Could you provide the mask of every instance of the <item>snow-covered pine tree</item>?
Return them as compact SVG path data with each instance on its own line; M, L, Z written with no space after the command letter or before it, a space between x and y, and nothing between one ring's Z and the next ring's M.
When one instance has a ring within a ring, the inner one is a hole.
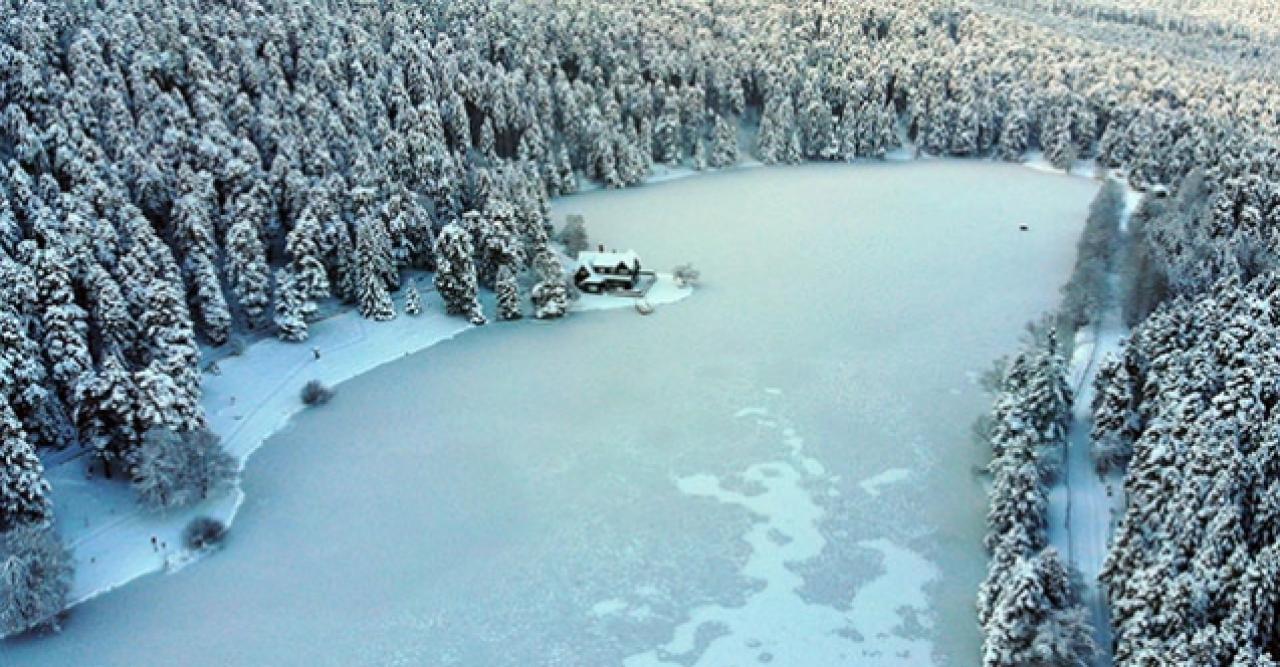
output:
M386 248L382 245L387 237L379 232L382 222L367 219L366 224L357 227L356 265L358 273L358 305L362 317L378 321L386 321L395 318L395 309L383 275L378 269L388 259L385 255Z
M216 346L226 342L230 334L231 318L225 299L215 266L210 258L202 253L193 253L186 258L192 295L191 302L197 309L202 331L211 343Z
M227 230L225 246L227 279L250 328L256 328L269 304L270 272L266 259L265 249L259 237L258 229L251 219L238 219Z
M84 264L86 268L83 276L84 290L88 300L91 337L89 342L97 349L115 350L124 353L131 351L136 340L135 325L130 316L121 286L112 275L95 260L87 258Z
M306 288L286 269L279 269L276 273L276 295L274 315L274 323L277 328L277 336L282 340L293 342L304 341L308 336L308 327L305 316L305 296Z
M44 469L6 397L0 395L0 534L20 525L46 522L52 520L52 504L50 498L50 487L44 475Z
M454 222L443 227L437 240L437 254L436 258L437 272L434 278L436 289L444 302L447 313L451 315L466 315L474 324L483 324L485 320L478 298L478 285L470 233L460 223Z
M50 411L56 400L51 400L47 389L48 373L43 363L38 344L28 336L28 328L19 315L7 309L8 303L0 303L0 396L6 397L17 414L25 430L37 440L55 448L64 443L60 438L65 430L56 421L57 414Z
M714 168L723 168L737 164L739 152L737 132L733 124L718 114L713 119L710 153L708 157L708 165Z
M780 87L770 92L766 100L757 137L757 151L761 160L767 164L791 161L792 153L798 153L799 146L797 140L794 147L791 146L793 135L795 115L790 93Z
M1131 454L1133 441L1140 432L1140 420L1136 410L1136 388L1123 359L1110 357L1102 363L1095 378L1095 394L1092 407L1093 413L1093 424L1091 435L1094 461L1099 471L1104 473L1115 467L1124 465Z
M177 292L177 286L174 282L158 278L151 282L147 309L139 322L146 352L147 367L171 381L174 390L169 395L139 394L139 410L143 409L148 401L158 401L152 408L165 416L165 425L180 431L195 429L205 425L200 407L200 374L198 363L200 356L187 306Z
M534 260L534 268L539 278L531 293L532 301L534 305L534 316L539 319L554 319L564 316L568 309L568 292L565 282L563 268L559 260L549 248L543 247L535 251Z
M76 301L70 278L68 263L60 242L35 253L38 296L42 308L41 321L43 332L43 352L52 379L58 388L59 394L64 400L70 397L81 377L92 365L87 336L87 315Z
M330 287L326 270L322 261L322 229L314 207L309 206L304 209L287 236L286 251L290 258L289 271L304 300L309 304L317 299L327 298L330 294ZM310 312L312 305L304 306L304 312Z
M416 286L416 282L411 280L406 290L404 312L411 317L415 317L421 314L423 310L423 302L419 291Z
M680 138L682 131L679 104L679 96L676 88L668 87L663 98L663 105L654 130L654 139L653 157L655 161L677 166L681 159Z
M503 264L498 272L495 291L497 297L498 319L506 321L521 319L522 313L520 292L516 274L511 264Z
M136 390L132 374L128 372L124 362L113 351L104 354L99 367L78 386L74 403L74 419L79 431L81 444L89 448L102 460L108 462L120 460L137 444L138 435L135 429Z

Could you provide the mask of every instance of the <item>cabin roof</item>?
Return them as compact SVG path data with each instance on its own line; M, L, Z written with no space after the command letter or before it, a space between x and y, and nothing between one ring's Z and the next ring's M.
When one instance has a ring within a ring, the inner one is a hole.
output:
M624 252L613 251L609 252L586 251L578 253L578 261L579 265L591 268L602 267L612 268L622 264L633 266L639 262L639 258L636 252L629 250Z

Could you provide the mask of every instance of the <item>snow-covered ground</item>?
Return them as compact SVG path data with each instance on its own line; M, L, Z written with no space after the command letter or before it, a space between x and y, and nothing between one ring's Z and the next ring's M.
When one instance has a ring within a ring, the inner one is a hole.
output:
M217 373L204 373L202 404L212 429L243 468L256 449L304 406L299 399L300 388L313 379L331 386L474 328L463 318L446 316L427 275L417 278L427 307L419 317L401 315L389 323L368 322L351 309L313 324L309 340L302 344L286 343L273 338L261 338L238 355L219 360ZM48 473L58 514L58 529L74 553L76 572L69 598L74 605L156 570L175 570L198 555L183 549L181 535L188 522L199 516L210 516L230 525L245 497L239 488L193 507L160 515L141 510L128 484L88 478L85 458L76 458L49 466ZM645 296L654 305L673 303L690 294L690 289L677 287L668 274L661 275ZM633 307L636 299L606 295L585 295L572 307L575 312Z
M1070 383L1075 393L1062 477L1049 493L1049 539L1080 573L1083 585L1082 600L1089 610L1097 642L1103 653L1097 664L1110 664L1109 655L1111 637L1107 604L1098 583L1098 575L1104 562L1114 526L1122 511L1124 499L1123 471L1113 471L1104 476L1097 474L1091 454L1092 403L1095 395L1094 382L1100 364L1108 355L1117 354L1127 331L1122 321L1121 305L1117 297L1118 276L1113 272L1109 277L1110 295L1101 320L1077 332L1070 368ZM1141 193L1127 189L1120 224L1122 234L1127 233L1129 218L1141 199Z
M61 635L5 644L4 665L94 664L485 665L756 664L972 665L979 645L971 600L987 563L981 546L986 500L980 480L962 473L979 465L986 453L969 442L969 424L986 402L971 377L1013 346L1023 322L1056 304L1096 182L994 162L933 161L735 170L630 190L592 193L557 200L554 214L584 213L594 241L638 249L651 268L691 261L705 274L696 302L660 308L649 318L623 311L544 324L491 325L448 339L422 318L375 325L351 319L346 333L327 340L318 324L319 362L307 346L284 346L253 379L288 387L261 399L233 378L241 358L226 360L207 397L229 443L281 427L305 379L335 380L382 363L364 358L375 349L385 362L434 337L440 344L355 376L325 408L296 413L244 469L244 499L225 549L169 576L149 577L77 607ZM121 543L152 570L148 530ZM386 348L356 342L389 326Z

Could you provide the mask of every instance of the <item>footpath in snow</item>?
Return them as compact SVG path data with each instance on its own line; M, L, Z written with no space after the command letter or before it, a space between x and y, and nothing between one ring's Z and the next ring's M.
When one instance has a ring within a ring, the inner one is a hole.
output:
M390 322L371 322L351 309L313 324L307 342L287 343L267 337L249 346L242 354L219 360L217 373L203 373L201 403L211 428L243 468L254 451L305 407L298 398L303 385L314 379L331 386L446 340L473 328L464 318L446 316L436 293L424 293L424 312L415 318L402 314ZM85 456L46 463L57 515L57 527L73 554L76 572L68 598L70 605L78 604L149 573L179 568L199 556L182 546L182 532L191 520L202 515L215 518L230 526L244 498L238 486L226 494L181 510L158 515L139 508L132 488L122 480L104 481L100 471L90 480ZM660 274L644 299L655 305L672 303L688 296L692 289L677 286L671 276ZM585 294L571 307L573 312L635 307L635 298ZM556 323L522 320L516 323L495 323L487 326L552 326Z
M1123 472L1114 471L1103 477L1096 472L1091 453L1092 403L1095 395L1094 382L1100 364L1108 355L1117 354L1127 331L1123 325L1118 293L1118 274L1114 270L1108 277L1109 295L1100 321L1077 332L1069 373L1069 382L1075 394L1061 480L1049 492L1049 540L1081 574L1083 582L1082 602L1087 608L1104 664L1109 664L1111 637L1107 604L1097 582L1107 552L1110 536L1123 508ZM1141 193L1127 189L1120 221L1121 238L1127 238L1129 217L1141 199Z

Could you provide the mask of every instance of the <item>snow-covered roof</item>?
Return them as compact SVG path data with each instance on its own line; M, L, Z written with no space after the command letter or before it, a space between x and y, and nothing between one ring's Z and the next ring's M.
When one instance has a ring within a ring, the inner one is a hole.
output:
M602 267L612 268L622 264L633 266L640 262L638 254L633 251L629 250L624 252L606 252L586 251L578 253L578 261L579 265L591 268Z
M631 268L640 264L640 257L633 249L625 252L612 251L608 252L577 252L577 265L584 266L592 273L599 269L615 269L617 265L624 264Z

